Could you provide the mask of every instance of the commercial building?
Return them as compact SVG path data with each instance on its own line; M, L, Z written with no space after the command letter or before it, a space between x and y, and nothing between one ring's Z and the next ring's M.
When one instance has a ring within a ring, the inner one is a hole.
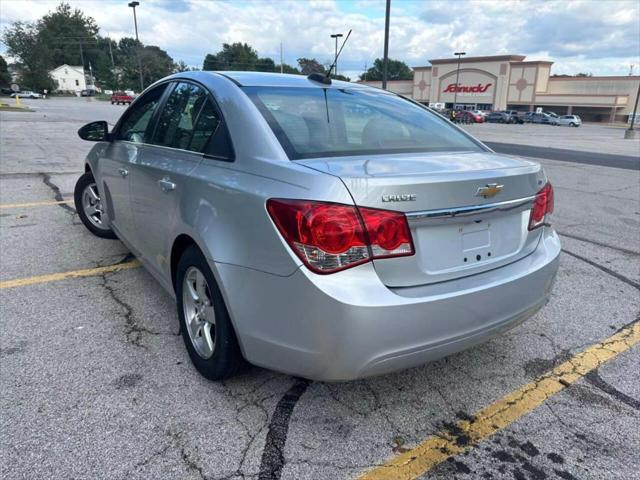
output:
M63 92L72 92L77 94L86 89L95 89L88 78L82 66L72 66L64 64L50 71L49 73L53 80L57 82L57 87L56 91Z
M498 56L468 57L429 60L431 65L414 67L414 79L409 81L388 81L388 89L422 103L450 108L490 110L507 110L533 111L538 107L561 114L576 114L588 121L625 121L632 112L640 83L640 76L607 76L577 77L553 76L551 72L553 61L528 61L522 55L500 55ZM363 82L380 87L381 82Z

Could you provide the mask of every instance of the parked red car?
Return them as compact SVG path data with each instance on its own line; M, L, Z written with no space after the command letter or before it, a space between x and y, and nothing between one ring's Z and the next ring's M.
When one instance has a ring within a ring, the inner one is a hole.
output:
M130 104L133 102L134 98L133 96L129 95L124 92L114 92L111 97L111 104Z
M463 123L484 123L484 116L478 113L471 111L467 111L461 110L456 112L456 122Z

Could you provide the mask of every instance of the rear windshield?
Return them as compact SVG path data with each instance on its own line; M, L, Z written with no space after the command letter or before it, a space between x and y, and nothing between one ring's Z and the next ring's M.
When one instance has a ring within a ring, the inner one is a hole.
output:
M400 97L383 92L356 89L261 87L244 87L245 91L256 105L291 159L373 154L456 151L483 151L480 146L455 128L445 119Z

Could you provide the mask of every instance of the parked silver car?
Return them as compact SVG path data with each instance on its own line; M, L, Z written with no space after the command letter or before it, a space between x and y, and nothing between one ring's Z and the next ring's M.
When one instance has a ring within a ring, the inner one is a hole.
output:
M22 98L39 99L43 98L42 94L31 91L23 91L19 92L15 92L10 95L13 98L19 97Z
M87 228L99 237L120 238L176 300L184 343L196 368L208 379L223 379L237 372L244 362L313 379L347 380L415 366L483 342L530 317L547 302L557 272L560 241L548 222L553 209L553 190L539 163L496 153L431 110L395 94L361 85L310 77L249 72L183 72L166 78L149 87L126 111L110 133L105 122L92 122L79 130L80 137L98 142L87 156L85 170L75 189L76 209Z
M558 124L561 125L569 126L574 127L578 127L582 125L582 122L580 117L576 115L563 115L558 118Z

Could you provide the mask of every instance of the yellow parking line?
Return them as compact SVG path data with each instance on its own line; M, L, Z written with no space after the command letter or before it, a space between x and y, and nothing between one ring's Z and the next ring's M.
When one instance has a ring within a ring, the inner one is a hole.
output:
M0 205L0 209L14 209L35 207L56 205L73 203L73 200L63 200L61 201L48 201L36 202L24 203L8 204L4 204Z
M67 279L100 275L106 273L110 273L128 269L136 268L142 266L138 260L135 260L127 262L108 266L93 268L65 272L36 276L4 281L0 282L0 289L12 288L31 285L35 284L53 282Z
M589 372L636 345L640 342L640 321L636 321L603 342L591 346L550 371L475 413L472 420L464 420L457 423L455 427L429 438L414 448L399 455L361 476L359 480L385 480L416 479L444 461L449 457L463 452L508 426L516 420L537 408L549 398L580 379Z

